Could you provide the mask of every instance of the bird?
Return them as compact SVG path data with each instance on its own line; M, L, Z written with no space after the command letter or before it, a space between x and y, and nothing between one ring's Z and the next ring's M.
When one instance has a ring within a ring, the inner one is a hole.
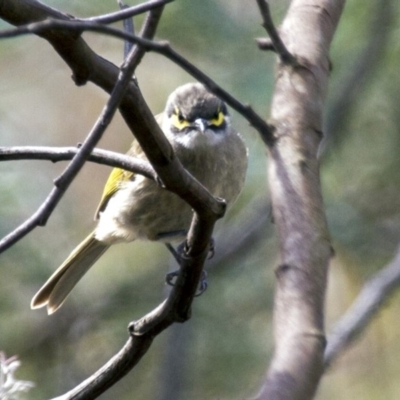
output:
M154 181L141 175L114 167L107 181L95 216L97 226L70 254L64 262L50 277L32 299L31 304L32 310L46 306L49 315L59 309L77 283L89 269L105 252L111 245L139 240L158 241L167 244L183 241L188 231L193 214L191 207L183 200ZM243 138L231 125L230 117L226 104L211 92L202 83L186 83L172 92L167 100L164 112L155 117L183 166L213 195L226 201L227 207L232 205L240 193L244 185L248 161L248 152ZM134 140L127 154L140 159L148 160L138 142Z

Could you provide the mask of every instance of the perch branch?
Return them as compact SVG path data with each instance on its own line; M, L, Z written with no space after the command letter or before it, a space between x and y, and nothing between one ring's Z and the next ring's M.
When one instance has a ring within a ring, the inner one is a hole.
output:
M132 335L128 342L128 351L113 358L107 366L85 381L79 388L61 397L63 399L72 399L95 398L123 376L128 371L132 368L148 348L154 336L174 322L183 321L189 318L191 305L208 251L209 242L215 222L225 212L225 202L216 199L192 177L188 174L174 154L171 146L163 134L134 82L130 81L119 106L122 115L136 137L151 164L165 187L180 196L192 206L195 211L187 240L187 251L183 254L180 273L168 299L153 311L136 323L131 324L130 330ZM113 92L118 78L118 69L112 64L100 57L91 50L78 34L65 31L45 30L38 34L49 41L72 70L74 79L77 84L83 84L90 80L108 92ZM16 0L12 2L0 0L0 15L9 22L19 25L42 20L47 17L58 18L66 21L66 16L33 0ZM134 50L132 50L122 71L128 71L133 67Z
M175 192L191 204L197 210L207 216L211 214L221 216L224 211L224 205L216 200L184 170L181 164L173 155L171 147L144 101L138 88L131 82L129 86L129 95L125 96L120 106L120 110L128 125L135 133L141 146L148 156L149 160L156 168L158 174L166 187ZM115 66L94 54L82 39L73 35L69 36L64 32L59 33L52 31L42 34L56 49L68 64L73 68L74 76L85 77L108 91L112 90L111 86L116 78L117 70ZM17 13L20 17L17 22L21 22L21 17L32 19L43 17L43 13L48 10L43 5L32 0L28 1L17 0L12 3L0 2L0 15L9 17L11 23ZM50 9L49 14L55 18L55 10ZM28 2L30 6L28 14L24 8ZM21 13L16 10L19 6L23 7ZM62 44L71 41L70 45ZM63 19L63 14L57 16Z

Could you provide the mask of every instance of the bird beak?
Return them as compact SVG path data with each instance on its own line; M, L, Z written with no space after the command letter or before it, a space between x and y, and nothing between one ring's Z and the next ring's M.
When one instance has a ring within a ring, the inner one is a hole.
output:
M207 129L209 124L207 123L209 122L203 119L199 118L200 119L196 119L194 122L195 127L202 133L204 133Z

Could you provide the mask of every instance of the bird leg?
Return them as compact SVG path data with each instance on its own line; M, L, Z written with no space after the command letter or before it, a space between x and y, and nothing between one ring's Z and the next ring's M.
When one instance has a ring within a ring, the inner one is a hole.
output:
M165 244L167 248L170 252L178 264L180 266L182 258L181 254L187 250L187 244L184 240L176 249L169 243ZM208 286L207 277L207 273L204 269L201 274L198 290L195 295L196 298L205 292ZM171 286L175 285L176 279L181 271L177 270L166 274L166 283ZM209 254L208 259L210 259L214 256L215 252L215 241L212 237L209 246Z

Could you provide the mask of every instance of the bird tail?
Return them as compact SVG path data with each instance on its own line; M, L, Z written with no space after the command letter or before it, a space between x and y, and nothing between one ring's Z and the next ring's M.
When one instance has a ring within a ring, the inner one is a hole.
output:
M97 240L92 233L72 251L68 258L64 262L53 274L36 294L31 301L31 308L36 309L47 305L48 314L54 313L63 303L71 291L78 282L89 269L108 248L110 246Z

